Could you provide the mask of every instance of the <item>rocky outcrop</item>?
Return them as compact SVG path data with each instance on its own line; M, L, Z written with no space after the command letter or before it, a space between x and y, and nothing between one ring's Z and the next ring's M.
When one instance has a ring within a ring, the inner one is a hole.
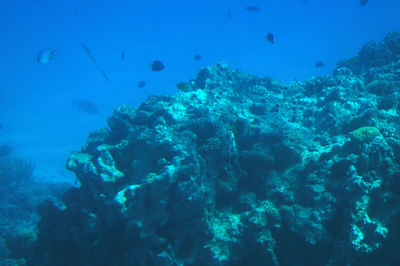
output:
M80 152L72 153L66 165L68 169L74 171L81 184L81 188L71 188L64 196L65 209L60 209L47 202L40 207L41 220L36 248L29 260L30 265L345 265L393 265L400 262L399 252L389 252L399 248L397 225L400 213L400 175L399 94L400 88L399 33L390 33L383 43L374 45L375 52L367 53L364 46L357 60L342 61L331 77L316 77L304 82L285 84L271 78L258 78L231 68L224 63L202 69L195 80L180 86L185 89L173 96L152 96L137 108L118 106L108 121L108 128L93 132Z

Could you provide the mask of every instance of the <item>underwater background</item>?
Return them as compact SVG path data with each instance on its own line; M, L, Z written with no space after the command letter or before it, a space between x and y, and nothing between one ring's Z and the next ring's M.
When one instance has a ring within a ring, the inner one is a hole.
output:
M91 130L102 127L115 106L119 104L128 104L136 106L151 94L174 94L178 82L194 78L201 67L224 61L233 67L260 76L267 75L288 82L294 79L303 80L315 75L329 75L338 60L354 56L365 42L381 40L388 32L398 30L400 26L398 16L399 2L394 0L370 1L361 8L359 0L317 1L286 0L282 1L135 1L122 0L112 1L75 1L18 0L0 2L0 25L2 29L0 78L1 82L1 140L14 148L16 153L32 158L36 165L37 177L49 180L72 178L71 174L64 170L64 162L68 153L79 148ZM85 98L96 104L99 110L99 115L92 115L78 111L71 103ZM110 78L110 82L106 82L82 49L80 41L88 46ZM49 48L58 49L54 59L43 66L37 63L36 58L40 51ZM152 60L161 60L166 66L163 72L152 72L150 66ZM267 32L272 32L276 39L273 45L266 40ZM257 12L248 11L243 8L250 5L260 6ZM314 68L315 61L323 61L326 67ZM199 54L204 58L199 61L192 60L195 54ZM138 88L136 84L144 79L146 87ZM121 61L121 52L126 54L125 60Z
M130 1L126 0L94 1L0 0L0 168L1 198L0 240L2 265L398 265L400 257L396 252L398 232L393 229L399 218L399 167L398 125L400 78L399 70L400 38L399 0L389 0L177 1ZM314 260L304 259L314 253L320 254ZM305 247L303 253L293 246ZM336 227L343 225L345 233Z

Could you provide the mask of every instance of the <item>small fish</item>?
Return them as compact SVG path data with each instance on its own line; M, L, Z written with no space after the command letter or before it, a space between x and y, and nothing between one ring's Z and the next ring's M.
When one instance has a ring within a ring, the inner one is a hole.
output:
M230 19L231 17L231 12L229 10L227 13L227 18Z
M269 32L267 35L266 40L267 38L267 42L268 41L273 44L274 44L274 35L273 34Z
M163 63L160 61L156 60L152 62L151 66L151 70L154 71L161 71L165 68Z
M321 68L325 66L325 65L322 61L318 61L315 63L315 67L317 68Z
M54 59L54 56L57 51L56 49L50 48L49 49L45 49L39 52L39 53L36 60L39 64L45 64L49 62L50 60Z
M136 85L140 88L143 88L146 84L146 82L145 81L141 81Z
M202 60L202 56L198 54L195 54L194 56L194 60L197 61Z
M257 12L261 9L257 6L255 5L248 5L250 6L246 6L245 5L244 10L252 12Z
M365 6L367 4L368 0L360 0L360 3L361 7Z
M126 55L125 54L123 51L120 56L121 61L123 61L124 60Z
M81 101L77 101L73 102L73 105L77 106L77 108L84 112L91 114L97 114L99 113L95 104L88 100L79 100Z

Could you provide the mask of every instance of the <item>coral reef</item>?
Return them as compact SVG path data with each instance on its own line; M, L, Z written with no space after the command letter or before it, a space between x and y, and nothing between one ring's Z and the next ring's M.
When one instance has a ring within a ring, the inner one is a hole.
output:
M1 157L0 155L0 265L26 265L24 257L28 256L31 252L32 244L36 239L37 230L36 225L39 220L39 216L35 211L39 203L46 199L51 200L56 203L60 201L56 199L67 189L67 184L53 184L51 185L35 182L33 176L34 166L31 161L12 156L12 149L7 145L2 145L0 148Z
M80 189L72 188L63 196L65 207L61 209L47 200L39 209L40 219L35 247L31 255L26 257L29 265L256 265L400 265L398 220L400 215L400 131L399 127L400 33L390 33L383 42L366 44L355 59L340 62L332 77L316 77L304 82L293 82L287 85L271 78L258 78L231 68L223 63L201 69L194 83L181 85L181 91L173 96L152 96L137 108L122 105L117 107L108 121L108 128L92 132L82 150L71 154L65 166L75 172L81 184Z

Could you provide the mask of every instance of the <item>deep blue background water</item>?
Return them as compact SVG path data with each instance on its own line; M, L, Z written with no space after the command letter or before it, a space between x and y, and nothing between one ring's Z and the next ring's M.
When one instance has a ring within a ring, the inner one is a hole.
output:
M370 0L364 7L360 7L359 0L331 0L219 1L157 0L139 1L117 0L84 1L80 0L0 0L0 124L4 126L0 131L0 142L14 147L17 154L33 159L37 166L36 176L40 179L57 180L73 177L63 169L65 160L70 151L79 149L84 143L88 132L105 126L106 118L110 116L114 107L119 104L131 104L136 106L151 94L171 94L176 92L175 84L195 77L200 67L224 61L232 66L259 76L270 76L288 82L294 79L307 79L314 75L329 75L338 60L355 56L363 44L370 40L381 41L389 31L400 31L400 0ZM79 111L71 102L86 98L97 105L101 114L93 115ZM39 51L51 47L58 50L56 58L47 64L41 66L35 61ZM110 79L110 83L104 79L80 46L80 42L86 43ZM163 72L152 72L149 67L153 60L161 60L167 66ZM249 12L242 8L247 5L259 5L260 12ZM269 31L275 35L275 44L268 43L265 36ZM313 66L319 59L327 66L318 69ZM145 79L146 87L139 89L136 83ZM204 60L194 61L193 54L201 54ZM123 51L127 56L122 62L120 56Z

